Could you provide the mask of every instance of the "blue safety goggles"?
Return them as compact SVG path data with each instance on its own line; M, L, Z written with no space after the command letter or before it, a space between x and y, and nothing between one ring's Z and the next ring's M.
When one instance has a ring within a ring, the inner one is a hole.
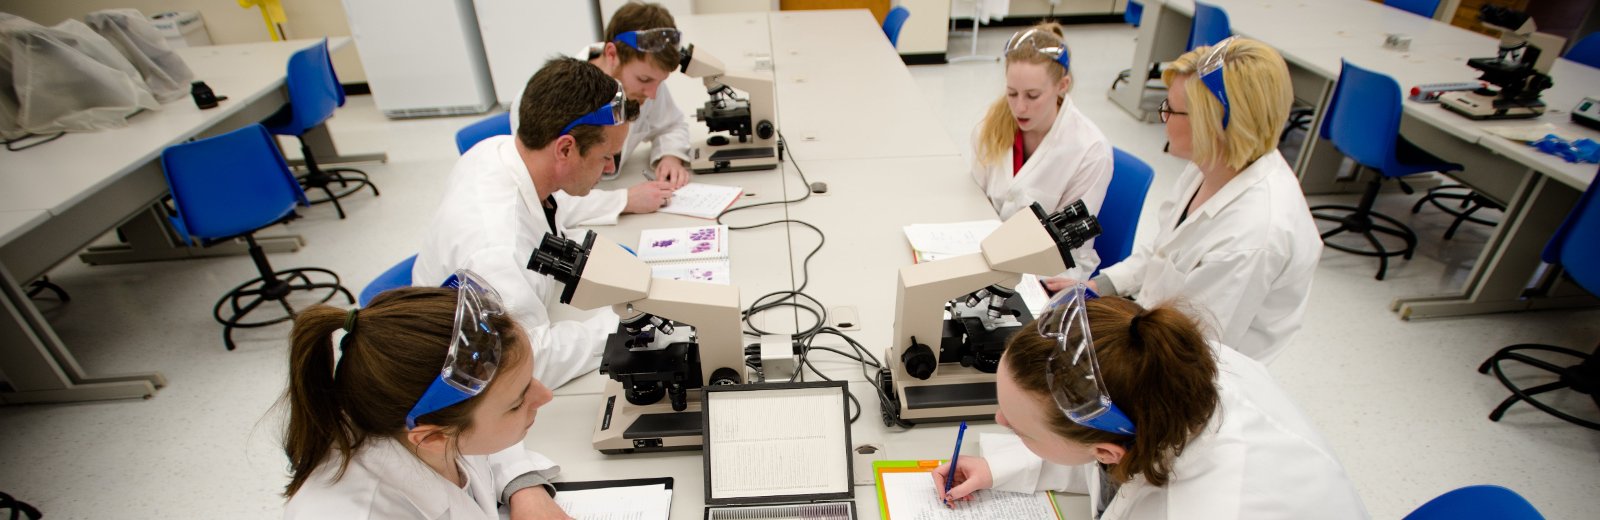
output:
M1226 59L1226 49L1238 37L1230 36L1210 48L1209 52L1200 62L1198 66L1201 81L1218 100L1223 110L1222 117L1222 126L1224 130L1228 127L1231 113L1229 101L1226 91L1223 71Z
M1035 29L1028 29L1014 34L1007 43L1005 50L1007 54L1015 50L1031 50L1052 58L1066 70L1070 72L1070 53L1064 41L1052 32Z
M612 100L606 104L568 124L562 130L561 135L566 135L574 128L581 125L608 126L621 125L625 120L625 109L626 95L620 79L616 84L616 92Z
M645 30L624 32L617 35L615 41L626 45L641 52L655 52L676 47L681 41L681 32L673 28L657 28Z
M458 292L451 342L444 365L439 375L406 415L406 430L414 429L418 418L466 400L481 393L495 374L502 357L502 337L488 324L491 317L506 314L497 292L471 270L461 269L452 274L441 286L447 288L456 288Z
M1057 293L1035 322L1039 335L1057 340L1057 347L1046 362L1046 378L1053 400L1061 411L1074 423L1097 430L1123 435L1134 435L1135 427L1127 415L1119 409L1109 397L1099 368L1086 311L1086 300L1097 298L1096 294L1081 283Z

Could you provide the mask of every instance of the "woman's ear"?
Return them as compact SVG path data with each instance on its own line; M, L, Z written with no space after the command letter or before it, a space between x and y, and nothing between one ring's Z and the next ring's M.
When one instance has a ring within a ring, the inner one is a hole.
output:
M450 436L440 426L423 424L406 432L406 440L420 452L433 452L442 453L447 451Z
M1090 446L1096 459L1099 463L1110 465L1117 464L1126 454L1126 448L1120 445L1112 443L1097 443Z
M1069 92L1072 84L1072 77L1069 71L1057 83L1058 90L1063 97Z

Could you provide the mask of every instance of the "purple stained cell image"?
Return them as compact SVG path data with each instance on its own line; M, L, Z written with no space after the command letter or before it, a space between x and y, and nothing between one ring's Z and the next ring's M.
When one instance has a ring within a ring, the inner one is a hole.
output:
M676 239L666 239L664 240L659 240L652 242L651 247L656 248L664 248L669 247L676 243Z
M712 248L712 244L709 242L700 242L695 244L691 250L691 253L699 253L707 251Z

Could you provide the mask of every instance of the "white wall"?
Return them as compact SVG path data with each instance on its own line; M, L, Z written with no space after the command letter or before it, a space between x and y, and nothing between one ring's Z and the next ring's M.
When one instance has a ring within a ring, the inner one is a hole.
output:
M196 11L200 13L210 37L215 44L226 44L271 41L270 35L258 8L244 9L234 0L0 0L0 11L23 17L44 25L53 25L70 18L81 20L88 12L113 8L135 8L147 15L168 11ZM341 2L327 0L282 0L287 19L286 32L291 39L331 36L350 36L349 27ZM346 83L365 82L366 76L354 44L334 53L332 58L341 81Z

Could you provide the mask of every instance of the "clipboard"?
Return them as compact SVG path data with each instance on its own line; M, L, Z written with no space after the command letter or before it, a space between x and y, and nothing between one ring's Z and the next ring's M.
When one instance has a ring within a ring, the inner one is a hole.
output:
M875 483L875 491L879 506L880 520L891 520L884 483L884 475L891 473L930 473L940 465L948 461L941 459L939 460L881 460L873 462L873 471ZM1060 505L1057 500L1057 494L1053 492L1044 492L1054 518L1058 520L1063 518Z
M567 482L554 482L550 484L558 491L574 491L594 489L641 486L661 484L669 491L673 489L674 477L660 477L658 478L647 478Z

